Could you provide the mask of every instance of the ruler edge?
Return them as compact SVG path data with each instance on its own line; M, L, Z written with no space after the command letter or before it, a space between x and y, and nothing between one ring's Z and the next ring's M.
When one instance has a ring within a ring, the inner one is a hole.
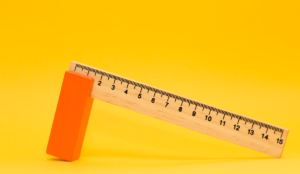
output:
M250 117L230 111L213 106L208 104L191 99L187 97L176 94L172 92L167 91L163 89L146 84L141 82L130 79L104 70L87 65L76 61L71 61L70 67L69 66L69 71L77 72L73 70L75 69L71 69L72 67L76 67L77 64L83 66L87 67L91 69L98 70L115 76L121 78L125 79L129 81L132 81L136 83L151 87L151 88L155 88L162 91L166 93L170 93L170 94L184 98L188 100L194 101L194 102L203 104L216 109L225 111L225 112L233 114L247 118L257 122L272 126L276 128L282 129L285 132L282 132L282 134L286 134L284 142L284 144L282 144L281 152L279 157L281 157L286 143L289 131L289 129L279 126L278 126L274 124L259 120L255 118ZM232 143L233 144L237 145L238 144ZM274 155L269 155L272 156ZM144 113L143 115L145 115ZM199 133L201 133L200 131ZM214 138L216 138L215 136ZM244 147L243 145L242 147Z

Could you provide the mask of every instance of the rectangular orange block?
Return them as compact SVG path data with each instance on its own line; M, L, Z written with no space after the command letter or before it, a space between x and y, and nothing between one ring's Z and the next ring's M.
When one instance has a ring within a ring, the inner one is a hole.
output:
M47 154L49 154L68 161L73 161L79 158L85 134L94 98L91 98L91 92L93 87L94 79L68 70L65 74L54 119L49 140L47 148Z

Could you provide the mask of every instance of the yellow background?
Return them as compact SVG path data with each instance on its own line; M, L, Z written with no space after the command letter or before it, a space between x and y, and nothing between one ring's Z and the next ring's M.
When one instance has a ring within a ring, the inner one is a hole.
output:
M188 1L85 1L80 2L56 0L46 1L27 1L1 0L0 5L0 97L0 173L155 173L299 173L300 155L300 112L299 108L300 90L299 74L300 56L300 11L300 1L256 0L252 1L218 1L214 0ZM65 162L46 154L46 147L64 74L73 60L176 93L202 102L288 128L290 131L282 158L276 158L223 141L100 101L94 103L80 160L73 162Z

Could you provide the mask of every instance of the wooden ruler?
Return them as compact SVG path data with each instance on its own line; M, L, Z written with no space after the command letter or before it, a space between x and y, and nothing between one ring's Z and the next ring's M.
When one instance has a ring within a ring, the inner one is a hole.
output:
M94 85L91 93L91 97L97 99L141 113L168 122L199 132L233 143L267 154L277 157L281 157L288 133L288 129L228 111L212 106L169 92L164 90L117 75L76 62L71 62L69 70L94 78Z

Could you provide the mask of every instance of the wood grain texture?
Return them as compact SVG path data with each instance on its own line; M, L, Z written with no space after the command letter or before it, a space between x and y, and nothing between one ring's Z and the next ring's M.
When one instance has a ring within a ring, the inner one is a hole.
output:
M281 157L288 133L288 129L228 111L193 100L164 90L123 77L86 65L76 62L72 62L69 70L91 77L95 79L91 95L94 98L144 114L180 126L208 135L236 144L276 157ZM127 89L127 95L125 92Z

